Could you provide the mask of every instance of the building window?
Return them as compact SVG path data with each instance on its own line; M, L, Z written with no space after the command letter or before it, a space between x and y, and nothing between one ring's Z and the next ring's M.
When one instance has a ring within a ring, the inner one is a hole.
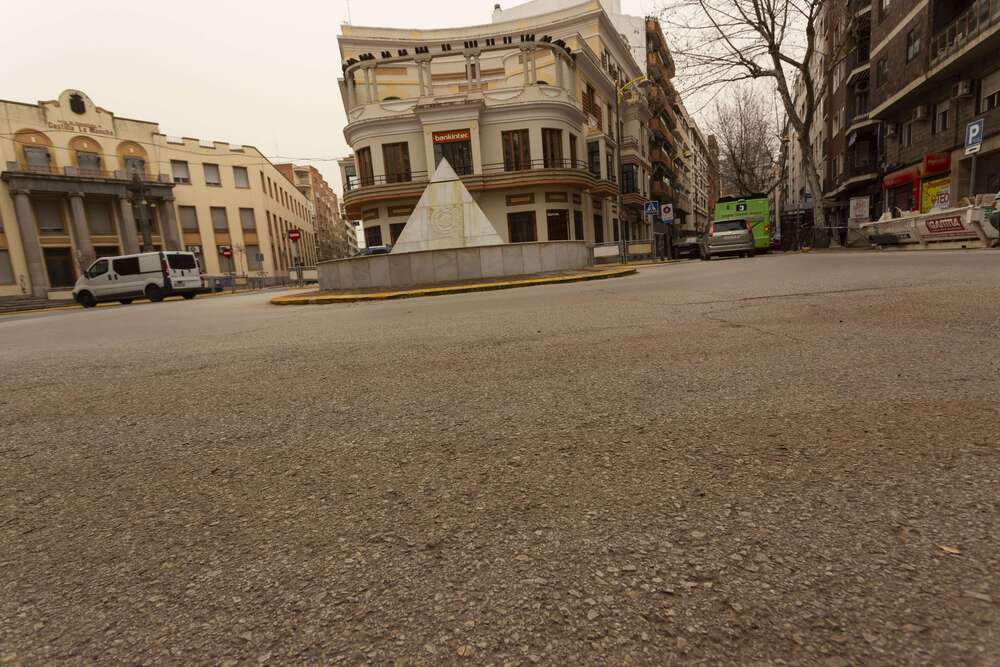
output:
M502 132L502 140L505 171L517 171L531 169L529 134L527 129Z
M250 208L240 208L239 211L241 223L242 231L256 233L256 222L254 209Z
M574 210L574 236L575 240L584 240L584 219L583 212L579 210Z
M133 157L125 157L124 160L125 171L128 178L132 178L133 175L137 175L144 180L146 175L145 165L145 161L143 158Z
M411 178L410 163L407 143L404 142L400 143L386 144L382 146L386 177L386 183L410 182Z
M587 149L588 167L591 174L596 178L600 178L601 174L600 157L600 147L599 142L595 141L587 143Z
M910 62L918 56L920 52L921 44L920 35L918 31L914 29L909 31L907 35L907 62Z
M218 232L229 232L228 218L226 209L223 207L211 207L210 212L213 229Z
M382 239L382 232L380 224L365 228L365 239L366 247L372 248L370 247L380 246L383 244Z
M543 161L545 168L563 168L562 131L558 129L542 128L543 150Z
M64 235L67 233L62 215L62 207L59 200L52 199L37 199L33 201L37 223L41 234L46 235Z
M186 161L170 160L172 177L175 183L182 183L186 184L191 182L188 163Z
M609 149L606 153L606 158L607 180L613 182L617 182L617 169L615 168L614 151Z
M114 236L116 233L108 200L86 198L84 204L88 227L92 235L99 236Z
M228 258L223 253L223 248L229 247L231 253L232 251L230 246L217 246L216 252L218 259L221 273L226 274L231 274L235 273L235 267L234 258L231 254Z
M87 152L77 151L77 164L81 176L88 176L97 177L101 176L101 158L99 154Z
M15 284L16 282L12 266L9 249L0 249L0 284L8 285L9 284Z
M235 186L237 188L241 188L246 189L250 188L248 172L246 168L241 166L233 166L233 174Z
M390 223L390 243L395 245L403 231L405 227L406 223Z
M221 186L221 177L219 168L217 164L204 163L203 166L205 184L211 186Z
M253 271L261 271L263 267L263 256L258 245L246 245L246 253L248 270Z
M535 211L526 211L524 212L508 213L508 219L509 237L511 243L516 243L535 242L537 239L537 235L535 215Z
M47 148L26 147L24 151L27 170L32 172L51 173L51 157Z
M900 142L904 148L908 148L912 147L912 140L913 134L912 132L913 126L912 122L902 124Z
M186 232L199 232L199 228L196 208L193 206L178 206L181 229Z
M933 126L932 130L934 134L938 134L948 130L950 126L950 101L947 100L934 106L934 111Z
M546 213L548 241L554 241L569 240L568 210L563 209L549 210Z
M636 193L639 192L638 185L638 170L637 165L631 164L625 164L622 168L622 194Z
M578 168L578 156L577 137L573 134L569 134L570 160L570 168Z
M443 132L434 132L433 137L434 145L435 167L440 164L442 159L446 159L458 176L473 174L473 163L471 143L471 132L467 129L455 131Z
M356 153L356 157L358 176L361 186L371 186L374 182L373 166L370 146L359 149Z
M599 214L594 214L593 218L594 234L595 243L604 243L604 237L603 216Z
M876 77L876 86L880 87L886 83L888 78L888 59L884 57L877 62Z

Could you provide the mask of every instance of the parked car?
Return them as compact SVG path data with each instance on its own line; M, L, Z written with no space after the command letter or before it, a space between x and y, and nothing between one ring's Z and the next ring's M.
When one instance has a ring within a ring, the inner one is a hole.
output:
M752 229L746 220L726 220L711 222L700 242L700 256L702 260L710 260L713 256L732 255L751 257L755 256L755 247Z
M100 258L93 262L75 284L73 291L73 299L85 308L93 307L99 302L118 301L124 304L130 303L136 298L144 297L154 302L162 301L166 296L178 295L190 300L203 290L203 282L197 259L193 253L166 251Z
M388 254L392 251L392 245L380 245L378 246L371 246L360 250L358 254L364 256Z

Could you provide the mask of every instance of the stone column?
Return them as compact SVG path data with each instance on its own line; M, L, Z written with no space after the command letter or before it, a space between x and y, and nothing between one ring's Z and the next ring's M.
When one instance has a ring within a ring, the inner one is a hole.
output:
M356 105L354 72L352 71L345 74L345 86L346 90L348 111L352 110Z
M47 296L48 281L45 263L39 241L38 228L28 190L13 190L13 195L15 206L15 211L30 282L32 296L43 298Z
M87 219L83 200L84 194L79 192L69 194L71 208L72 222L77 250L77 257L81 273L86 270L96 257Z
M523 86L526 87L530 85L529 76L529 53L527 48L521 48L521 54L523 62Z
M530 59L531 73L531 81L533 85L537 83L538 79L537 72L537 49L531 48L529 52Z
M474 78L472 72L472 57L467 54L464 56L465 60L465 72L467 84L467 89L471 90L473 86L473 82Z
M183 249L179 233L174 203L174 197L162 199L159 205L161 233L165 249L170 250L178 251Z
M135 254L139 253L138 231L130 197L125 196L119 197L121 218L120 221L120 235L123 245L123 254Z
M564 89L564 80L562 56L557 52L553 50L554 65L556 76L556 84L560 89Z

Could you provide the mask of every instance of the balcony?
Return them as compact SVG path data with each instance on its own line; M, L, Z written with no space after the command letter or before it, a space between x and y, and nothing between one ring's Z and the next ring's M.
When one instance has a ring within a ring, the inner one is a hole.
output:
M517 164L501 163L484 164L480 173L475 173L470 165L454 169L471 192L537 185L546 185L572 187L593 191L597 194L617 194L618 188L613 181L604 180L590 173L587 162L564 159L540 159ZM369 206L377 206L380 201L399 199L418 199L429 183L429 175L425 170L406 174L374 175L369 177L351 180L344 185L344 204L349 217L359 217L362 209Z
M931 51L930 60L932 68L940 64L949 57L971 46L974 41L990 27L1000 22L1000 0L974 0L969 6L950 23L935 34L931 40Z

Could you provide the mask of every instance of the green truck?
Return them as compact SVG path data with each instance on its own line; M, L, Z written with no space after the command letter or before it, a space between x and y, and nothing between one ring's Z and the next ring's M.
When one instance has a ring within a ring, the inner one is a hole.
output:
M772 222L769 201L766 194L754 194L722 197L718 200L714 211L713 222L728 220L744 220L749 223L753 232L755 250L766 251L770 248Z

